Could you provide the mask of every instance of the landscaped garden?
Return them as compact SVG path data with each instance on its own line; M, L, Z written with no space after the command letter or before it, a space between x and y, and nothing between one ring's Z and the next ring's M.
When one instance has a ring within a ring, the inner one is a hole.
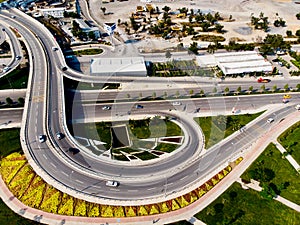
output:
M166 201L148 205L128 206L123 206L105 205L87 202L83 200L77 199L58 190L43 181L34 171L28 163L24 155L17 153L12 153L1 160L1 171L2 178L14 196L30 207L36 208L48 212L62 215L90 217L115 217L117 218L124 217L145 216L174 211L183 208L199 199L210 190L232 170L230 166L228 166L222 170L202 185L194 190L182 196ZM237 165L241 159L235 161Z
M279 136L278 140L286 150L289 154L291 154L294 159L300 164L300 143L299 139L300 135L300 122L298 122L291 127L282 134Z
M262 114L264 112L258 112L260 113L253 114L235 115L231 115L227 116L221 115L210 117L201 117L195 118L195 120L200 126L204 134L205 140L205 148L208 149L241 128Z
M297 204L300 204L300 174L293 168L285 157L279 151L274 144L270 144L258 158L253 163L245 172L241 177L245 182L250 182L250 178L259 181L261 187L266 186L270 187L274 192L274 193L283 197Z
M235 183L231 186L211 204L203 210L194 216L208 225L214 225L218 224L229 225L241 224L246 225L263 224L267 225L274 224L297 224L300 220L300 214L296 211L274 200L269 200L262 197L259 192L251 189L245 190L237 183Z

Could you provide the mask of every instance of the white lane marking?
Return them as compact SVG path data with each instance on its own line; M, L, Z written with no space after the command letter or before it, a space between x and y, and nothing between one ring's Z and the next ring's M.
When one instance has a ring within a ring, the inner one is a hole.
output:
M68 174L62 171L62 173L66 176L70 176Z
M43 156L46 160L47 158L45 154L44 153Z
M75 181L82 184L85 183L81 181L76 179Z
M51 162L50 164L55 168L57 168L56 165Z
M184 177L179 180L182 180L186 178L187 176Z
M154 187L152 188L146 189L148 190L152 190L157 188Z
M128 190L128 192L138 192L138 190Z
M121 191L118 189L114 189L110 188L110 191L114 191L119 192Z

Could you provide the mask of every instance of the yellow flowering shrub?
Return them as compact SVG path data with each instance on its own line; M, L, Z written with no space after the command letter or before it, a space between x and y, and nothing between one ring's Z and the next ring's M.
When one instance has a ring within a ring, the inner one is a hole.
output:
M112 207L114 206L106 205L101 205L101 216L104 217L111 217L115 216L113 215L113 211Z
M54 193L46 198L45 199L46 194L45 196L44 194L44 198L40 207L41 210L51 213L56 213L58 212L58 208L61 202L61 198L62 194L60 191L58 191L55 189L56 192L50 191L47 193ZM49 187L46 189L54 189L53 187Z
M115 206L114 209L114 216L118 218L121 217L125 217L125 215L123 206Z
M140 216L147 216L148 214L148 213L144 206L138 206L137 215Z
M74 215L74 200L72 196L68 196L64 204L60 205L59 209L58 210L58 214L72 216Z
M134 206L125 206L125 213L127 217L132 217L137 216L136 211L136 207Z
M12 179L16 174L19 170L21 168L25 165L27 161L25 160L13 160L15 161L3 160L5 161L1 161L1 165L0 172L4 181L6 184L10 183Z
M149 215L159 214L159 207L156 205L151 205L149 212Z
M86 203L87 205L87 216L90 217L96 217L100 216L99 205L94 203L90 203L88 202Z
M172 211L179 209L180 209L180 207L178 203L177 203L175 199L172 199Z
M87 211L86 206L86 201L80 199L76 199L75 203L76 202L74 209L74 216L86 216L87 213L85 212Z

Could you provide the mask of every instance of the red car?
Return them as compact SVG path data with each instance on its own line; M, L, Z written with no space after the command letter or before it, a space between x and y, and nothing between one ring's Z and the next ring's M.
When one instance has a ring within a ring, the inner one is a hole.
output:
M269 79L266 79L260 78L256 81L259 83L268 83L272 80Z

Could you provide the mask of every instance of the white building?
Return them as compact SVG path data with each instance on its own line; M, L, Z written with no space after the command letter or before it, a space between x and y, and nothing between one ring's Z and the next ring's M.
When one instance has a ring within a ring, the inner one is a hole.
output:
M100 32L98 27L92 27L87 24L83 19L75 19L75 20L79 25L80 29L87 34L91 32L93 32L95 36L96 39L100 38Z
M55 18L62 18L64 17L65 7L62 7L58 8L50 8L38 9L39 11L44 17L51 16Z
M143 57L130 57L126 58L96 58L91 60L90 70L91 74L91 75L112 76L114 75L119 76L145 76L147 75L147 71L144 59Z
M241 52L236 52L216 53L212 55L197 56L197 61L199 66L206 67L219 66L219 67L225 75L235 74L239 74L255 72L262 72L269 73L273 71L273 68L271 63L265 59L265 58L255 51L239 51Z

